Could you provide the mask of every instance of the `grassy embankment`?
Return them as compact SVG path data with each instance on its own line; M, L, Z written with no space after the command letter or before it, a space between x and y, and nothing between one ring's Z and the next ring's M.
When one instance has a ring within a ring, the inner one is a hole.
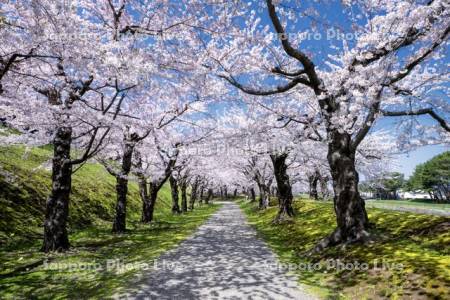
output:
M369 218L375 225L375 242L364 245L352 245L329 249L319 255L308 257L303 254L310 249L322 238L330 234L335 226L335 218L332 204L328 203L299 199L294 204L298 214L292 223L277 225L271 223L277 212L277 206L260 212L252 203L240 202L242 207L252 225L277 254L283 264L292 264L289 269L298 275L300 283L310 288L312 292L324 298L333 299L446 299L450 293L450 218L374 209L368 209ZM352 263L346 267L336 267L338 259L341 263Z
M155 213L155 222L151 225L142 225L139 221L141 209L137 186L134 182L130 182L127 213L129 233L121 235L111 234L111 222L114 215L115 193L115 180L99 164L87 164L74 174L72 195L70 206L69 229L72 248L68 253L45 255L39 251L42 241L42 227L45 202L49 192L50 182L49 159L51 152L49 147L34 148L27 150L23 147L0 147L0 299L21 298L57 299L70 298L104 298L121 290L140 270L136 268L125 270L113 267L106 270L107 260L118 259L127 264L152 263L160 254L174 247L187 237L217 209L218 205L204 206L182 216L173 216L170 211L170 190L165 186L160 193ZM77 264L78 268L72 268Z

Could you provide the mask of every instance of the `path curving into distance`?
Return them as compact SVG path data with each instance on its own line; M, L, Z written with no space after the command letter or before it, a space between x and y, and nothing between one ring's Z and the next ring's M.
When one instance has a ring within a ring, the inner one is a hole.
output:
M189 238L183 242L176 248L162 255L158 261L157 268L142 276L133 286L133 290L115 298L126 299L178 299L182 300L191 299L205 299L209 300L218 299L315 299L299 287L294 276L286 275L281 268L273 267L278 261L273 253L264 242L257 237L255 230L250 227L237 204L226 201L219 210Z

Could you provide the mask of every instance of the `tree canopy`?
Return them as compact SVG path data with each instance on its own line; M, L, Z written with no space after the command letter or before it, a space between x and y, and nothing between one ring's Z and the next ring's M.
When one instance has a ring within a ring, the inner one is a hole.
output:
M437 201L450 201L450 150L434 157L426 162L422 164L417 165L413 174L408 181L407 186L408 190L423 190L429 192L432 197Z

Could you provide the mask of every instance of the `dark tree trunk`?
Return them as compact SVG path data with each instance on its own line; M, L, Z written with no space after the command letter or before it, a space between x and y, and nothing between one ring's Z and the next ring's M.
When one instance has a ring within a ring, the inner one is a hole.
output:
M250 188L250 196L251 202L255 202L256 201L256 197L254 188L252 188L254 187Z
M142 206L142 211L145 211L148 204L147 205L148 199L148 194L147 181L144 176L144 174L139 173L138 176L139 194L141 196Z
M327 199L329 195L328 192L328 188L327 186L328 180L326 176L321 176L319 180L320 181L320 185L322 197L323 199Z
M259 209L265 209L267 208L269 203L268 192L268 188L263 184L259 184L258 186L260 195L259 200Z
M316 171L313 176L312 174L309 178L309 197L312 199L318 200L318 195L317 186L319 179L318 173Z
M138 173L137 175L138 179L138 183L140 196L142 203L142 211L141 222L144 222L144 212L149 210L149 191L147 181L143 173ZM141 167L139 162L139 168Z
M141 222L145 224L150 222L150 202L150 193L149 196L147 198L143 199L142 206L141 218Z
M187 200L187 183L185 179L183 179L180 185L181 193L181 206L182 212L186 212L188 211Z
M113 225L112 231L116 233L122 233L126 231L126 200L128 188L127 186L128 180L124 178L119 175L116 179L116 192L117 196L116 209L116 213Z
M213 195L213 191L210 187L208 190L207 197L205 199L205 203L208 204L209 204L212 199Z
M225 199L228 199L228 189L226 185L224 188L224 195Z
M192 210L194 209L195 201L197 200L198 194L198 184L199 184L197 179L193 181L192 187L190 201L189 206L190 210Z
M337 227L333 233L327 238L323 240L316 246L315 250L320 251L324 248L342 243L364 242L369 236L367 230L369 226L368 218L365 208L364 201L360 196L358 189L359 176L355 167L355 150L351 146L351 136L345 133L343 134L333 131L331 136L333 141L329 144L328 159L332 174L334 194L334 207L336 215Z
M430 200L434 201L434 196L432 192L433 191L429 191L428 193L430 197Z
M112 231L116 233L122 233L126 231L126 206L127 202L128 182L128 176L130 172L132 163L132 159L134 148L134 143L126 142L124 146L124 154L123 152L121 171L116 177L116 190L117 196L116 209L116 213L113 225Z
M153 183L150 183L149 194L149 196L143 204L143 208L141 221L144 223L148 223L152 222L153 218L155 204L157 199L157 197L159 190L158 186Z
M200 188L200 190L199 203L202 204L204 199L204 187L203 184Z
M181 213L180 207L179 206L178 187L177 181L174 176L170 176L169 178L170 188L171 186L172 205L172 213L177 213L177 214Z
M52 164L52 188L51 193L46 203L45 219L44 224L44 241L42 251L46 252L55 251L63 251L68 249L70 245L69 243L67 229L67 222L69 210L69 203L71 187L72 164L70 160L70 156L72 137L72 128L68 127L58 127L53 143L54 149Z
M236 189L238 188L234 189L233 196L235 199L237 196L237 192L239 191Z
M274 169L274 173L277 184L278 195L279 199L279 211L274 221L275 222L280 222L288 219L288 220L294 216L294 211L292 205L293 198L292 191L287 170L286 160L288 155L285 153L281 154L274 154L270 156L273 164Z

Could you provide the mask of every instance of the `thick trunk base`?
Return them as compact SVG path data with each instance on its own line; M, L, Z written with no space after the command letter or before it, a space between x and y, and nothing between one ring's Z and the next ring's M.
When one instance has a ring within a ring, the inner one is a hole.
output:
M117 180L116 187L117 196L116 211L115 219L114 220L112 230L113 233L122 233L126 232L126 206L127 196L128 184L128 180L119 175L116 180Z
M271 159L273 164L274 169L274 173L277 185L277 192L279 203L279 211L277 215L273 221L275 223L292 222L294 215L294 210L292 206L293 197L289 177L287 173L287 164L286 166L287 153L280 154L275 154L271 155Z
M128 175L130 172L132 163L132 159L134 148L134 143L130 143L126 138L124 142L124 146L125 144L124 153L122 159L122 164L120 173L116 175L116 190L117 196L116 209L116 213L113 225L112 232L115 233L122 233L126 232L126 207L127 203L128 183Z
M328 237L319 242L314 249L314 252L319 252L328 247L335 246L339 244L345 244L364 242L370 240L369 223L364 201L360 196L358 189L359 177L355 167L355 150L351 146L351 136L347 134L341 134L333 131L333 141L329 144L328 159L330 165L333 182L334 195L334 208L336 215L337 227L333 233Z
M309 253L319 253L328 248L336 246L341 245L345 246L350 244L363 243L363 244L372 240L372 236L369 231L359 228L354 228L344 233L340 228L336 228L334 232L330 235L319 242Z
M289 223L293 222L295 214L293 209L292 206L288 206L290 207L285 207L281 208L280 206L280 209L277 215L274 219L273 222L274 224Z
M72 165L70 160L70 156L72 136L72 129L69 127L62 127L57 129L53 144L54 146L54 152L52 164L52 188L51 193L46 203L45 219L44 224L44 242L41 250L45 252L58 251L63 251L68 250L70 246L67 231L67 222L69 210L69 203L71 188Z

